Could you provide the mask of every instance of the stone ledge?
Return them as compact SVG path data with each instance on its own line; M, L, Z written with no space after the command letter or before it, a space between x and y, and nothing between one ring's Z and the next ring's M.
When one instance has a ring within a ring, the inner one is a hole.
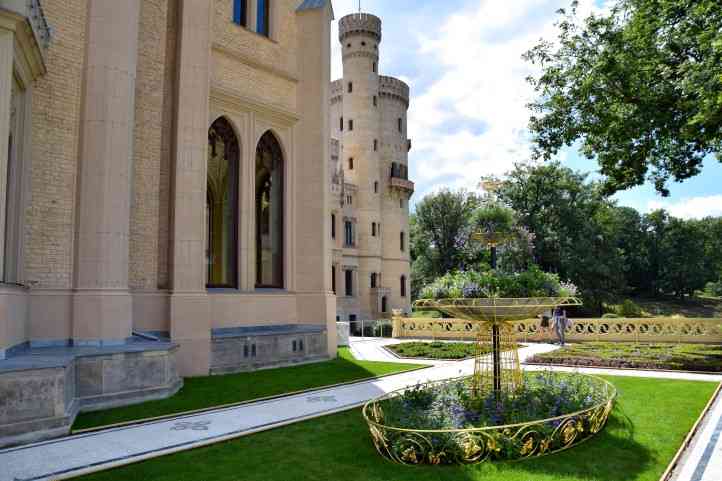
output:
M173 396L182 386L184 381L177 374L175 355L178 348L174 343L134 343L124 346L102 348L76 347L31 349L24 355L0 363L7 366L0 373L0 447L43 440L67 434L79 411L91 411L129 405Z
M212 339L236 338L245 337L271 336L280 335L294 335L309 334L326 333L326 325L305 325L295 324L293 325L280 325L258 326L239 327L229 328L217 328L212 330Z

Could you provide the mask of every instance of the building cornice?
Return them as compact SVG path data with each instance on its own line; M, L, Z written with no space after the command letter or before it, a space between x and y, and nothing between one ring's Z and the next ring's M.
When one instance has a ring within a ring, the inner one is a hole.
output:
M212 46L212 50L242 63L248 66L265 72L282 78L293 83L298 83L299 79L291 73L285 70L274 67L258 61L251 57L234 50L228 48L216 42L214 42Z
M212 85L210 96L211 100L219 103L222 107L239 111L251 111L273 120L285 126L292 126L300 120L299 114L290 110L285 109L239 93L230 89L216 85Z

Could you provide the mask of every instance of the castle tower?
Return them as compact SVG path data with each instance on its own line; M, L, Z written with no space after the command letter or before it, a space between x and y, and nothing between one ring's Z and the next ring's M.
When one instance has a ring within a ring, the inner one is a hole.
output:
M410 268L408 238L408 201L415 187L408 179L408 153L410 145L406 128L409 103L409 88L403 81L390 77L380 76L378 72L380 43L382 38L381 20L373 14L359 13L343 17L338 24L343 56L343 78L331 83L330 135L340 143L337 168L343 183L332 209L336 235L333 270L336 282L338 316L340 320L362 320L389 317L393 309L410 310Z

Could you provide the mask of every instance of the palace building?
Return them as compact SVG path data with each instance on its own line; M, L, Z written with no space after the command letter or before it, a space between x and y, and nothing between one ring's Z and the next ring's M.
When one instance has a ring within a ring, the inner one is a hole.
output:
M93 410L170 396L180 388L183 376L206 375L324 359L336 356L336 286L348 270L358 286L350 297L340 297L341 312L377 316L368 296L383 296L386 308L407 306L398 285L403 275L408 281L407 210L405 115L409 93L401 82L375 75L380 28L379 19L344 20L342 40L348 41L345 82L354 82L354 93L339 93L340 84L330 84L330 27L334 12L328 0L0 0L0 381L0 446L65 434L79 410ZM340 143L343 162L355 157L355 165L331 172L332 131ZM329 123L329 104L336 127L342 115L356 130L335 131ZM340 245L346 217L354 226L348 245ZM378 273L375 286L368 288L370 271Z
M342 48L343 77L331 83L330 125L332 141L330 166L331 186L331 237L334 244L331 269L333 290L337 295L337 320L350 321L389 318L393 309L410 313L409 202L415 186L408 178L408 153L412 146L407 134L407 111L409 107L409 88L402 80L378 74L379 50L382 37L381 19L370 14L358 13L343 17L339 22L339 39ZM351 329L357 332L357 327L352 324Z

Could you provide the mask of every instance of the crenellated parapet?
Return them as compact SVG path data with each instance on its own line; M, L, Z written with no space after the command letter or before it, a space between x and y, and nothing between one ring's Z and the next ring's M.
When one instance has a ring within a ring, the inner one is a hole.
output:
M368 13L353 13L342 18L339 22L339 38L342 43L348 37L354 35L363 35L370 36L380 43L382 36L382 24L380 18Z
M404 103L407 108L409 107L410 99L410 88L406 83L396 78L387 76L379 76L379 93L382 98L388 98L398 100Z

